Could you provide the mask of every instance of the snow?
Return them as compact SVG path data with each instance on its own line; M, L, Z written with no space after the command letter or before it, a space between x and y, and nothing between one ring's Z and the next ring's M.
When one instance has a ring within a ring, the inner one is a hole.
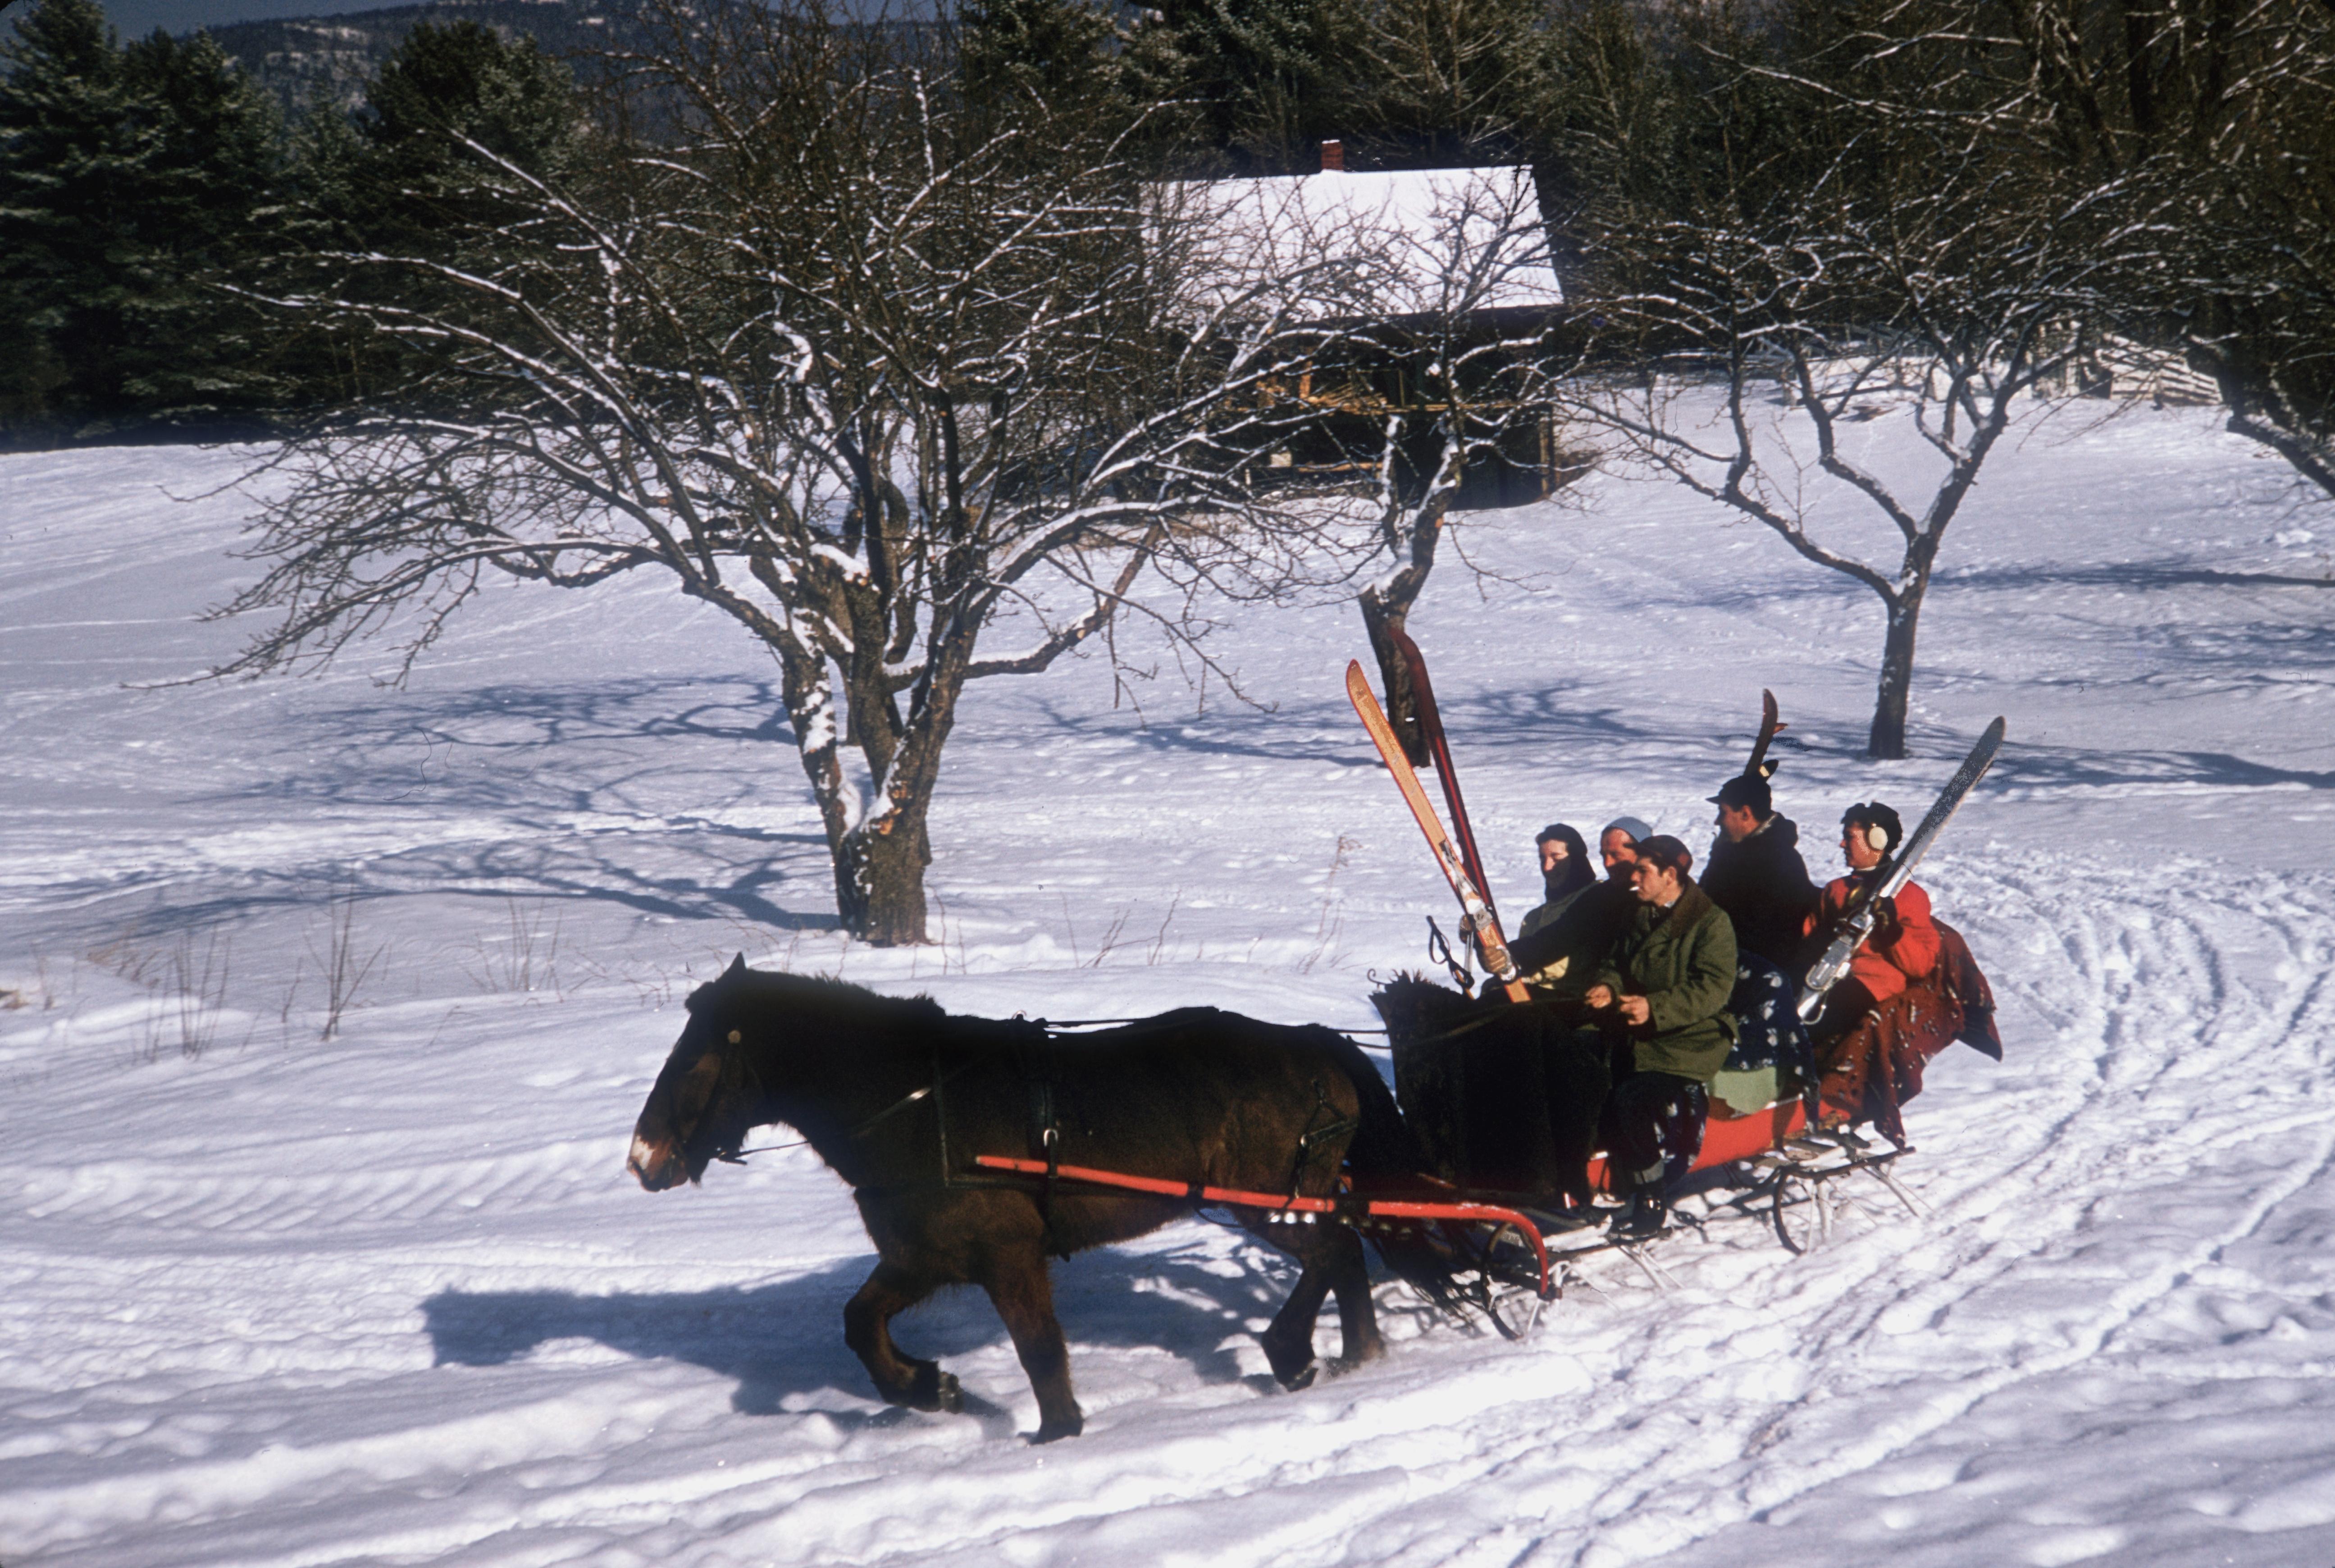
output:
M2335 1560L2335 644L2327 514L2199 411L2095 419L2080 404L2021 430L1950 534L1925 623L1909 762L1861 761L1881 620L1872 597L1674 490L1601 477L1569 503L1466 519L1479 582L1448 557L1417 618L1506 908L1528 902L1535 828L1632 812L1703 844L1710 788L1739 762L1765 684L1783 702L1779 801L1822 852L1840 806L1876 796L1918 809L1988 718L2009 715L2010 744L1923 874L1942 913L1968 933L2003 998L2004 1064L1957 1049L1910 1110L1914 1224L1875 1187L1827 1245L1796 1261L1751 1227L1660 1249L1668 1290L1615 1263L1516 1345L1436 1321L1388 1284L1389 1358L1294 1396L1273 1389L1254 1339L1292 1271L1241 1236L1196 1222L1057 1267L1088 1436L1039 1450L1029 1387L985 1302L953 1296L902 1321L902 1341L960 1374L966 1416L887 1410L842 1343L839 1311L870 1263L848 1194L799 1148L652 1196L622 1171L632 1118L678 1027L678 999L735 953L987 1012L1108 1017L1204 1000L1271 1018L1367 1027L1369 973L1415 965L1440 880L1342 700L1342 663L1365 646L1351 608L1238 612L1223 643L1267 715L1150 686L1119 709L1100 658L967 697L934 815L935 946L878 953L834 934L824 853L768 659L711 613L649 586L499 592L397 690L358 657L314 681L157 686L233 649L240 629L191 619L254 569L233 560L239 453L131 450L0 458L0 723L9 779L0 835L1 1079L17 1177L0 1212L0 1563L50 1565L1019 1563L1879 1565L2229 1563L2320 1568ZM323 1044L335 939L368 973ZM1906 431L1876 419L1859 460L1907 461Z
M1284 308L1292 321L1354 308L1313 296L1323 286L1313 274L1326 263L1374 261L1366 286L1376 311L1395 315L1441 315L1509 308L1546 309L1562 305L1565 296L1551 263L1529 167L1491 166L1471 169L1361 172L1326 171L1308 176L1228 179L1161 186L1160 207L1197 225L1202 291L1217 309L1261 287L1276 298L1284 292L1272 279L1301 279Z

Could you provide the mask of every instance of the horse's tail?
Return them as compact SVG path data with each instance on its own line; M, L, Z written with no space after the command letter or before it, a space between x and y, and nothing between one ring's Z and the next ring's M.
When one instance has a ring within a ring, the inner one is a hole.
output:
M1358 1195L1416 1188L1428 1166L1425 1152L1405 1121L1392 1092L1367 1054L1343 1036L1331 1035L1332 1048L1357 1092L1360 1125L1347 1147L1346 1161ZM1371 1238L1391 1271L1439 1304L1458 1310L1448 1253L1409 1230L1372 1231Z

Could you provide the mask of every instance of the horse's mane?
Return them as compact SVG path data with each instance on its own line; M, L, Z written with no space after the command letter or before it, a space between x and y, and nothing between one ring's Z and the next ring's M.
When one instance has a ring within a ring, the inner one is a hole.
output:
M1417 973L1400 972L1372 992L1370 1000L1389 1029L1390 1042L1398 1043L1447 1031L1482 1006L1456 990Z
M712 983L698 994L716 992L721 1001L776 1003L815 1011L823 1017L838 1022L891 1027L906 1022L936 1023L951 1016L926 993L906 998L888 996L836 977L746 969Z

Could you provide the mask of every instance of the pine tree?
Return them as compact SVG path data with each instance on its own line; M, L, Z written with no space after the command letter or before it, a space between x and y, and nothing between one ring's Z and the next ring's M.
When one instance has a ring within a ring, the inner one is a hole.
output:
M276 182L277 129L272 107L205 37L185 44L162 34L121 48L93 0L39 0L0 51L8 71L0 81L0 324L21 348L0 365L0 421L19 431L96 435L150 421L209 421L254 407L273 391L257 366L253 313L210 285L247 263Z
M1042 104L1057 115L1101 102L1113 92L1113 70L1106 47L1113 34L1109 18L1082 0L972 0L959 14L964 30L960 65L964 91L971 102L1001 105L1015 100Z
M281 231L282 128L272 99L235 67L208 34L182 42L159 31L123 50L123 80L158 134L142 169L137 218L146 280L124 308L130 335L121 360L122 394L131 408L150 418L184 421L235 415L275 402L284 389L268 367L264 318L247 303L215 286L240 280L248 262Z
M134 111L116 40L94 0L40 0L0 51L9 71L0 84L0 321L21 349L0 363L0 412L19 426L89 412L119 383L118 359L127 334L122 315L136 274L126 263L137 254L133 201L143 164L152 155L155 128Z
M280 292L459 311L424 266L390 273L347 259L370 254L411 257L478 274L495 274L526 247L513 230L535 207L527 178L562 183L578 175L586 121L568 73L528 40L508 42L488 28L466 22L413 26L384 63L354 117L315 107L296 134L296 202L289 227L299 242L278 278ZM295 313L282 330L307 334L294 340L312 401L333 408L392 402L409 409L436 405L444 393L430 346L361 329L326 327L312 314Z
M1365 20L1361 0L1163 0L1158 20L1138 30L1127 58L1130 88L1141 102L1192 101L1202 106L1193 133L1239 166L1259 172L1312 172L1322 140L1349 136L1366 112Z
M416 246L451 228L490 228L497 218L494 193L509 181L498 161L534 175L557 178L566 171L583 121L566 68L543 55L531 39L509 43L473 21L441 26L425 22L411 29L369 88L357 124L364 150L356 173L356 191L366 208L374 243L393 247Z

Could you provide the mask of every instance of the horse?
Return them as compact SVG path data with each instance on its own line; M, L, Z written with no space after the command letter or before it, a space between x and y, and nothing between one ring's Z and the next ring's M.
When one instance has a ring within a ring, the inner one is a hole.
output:
M1051 1291L1048 1258L1135 1238L1192 1212L1193 1201L1042 1177L998 1176L973 1165L979 1154L1028 1157L1182 1183L1321 1197L1336 1190L1343 1161L1356 1185L1387 1191L1414 1178L1420 1161L1388 1087L1353 1042L1321 1026L1282 1026L1206 1007L1184 1008L1105 1031L1063 1036L1035 1021L950 1015L927 997L895 1000L839 981L748 969L742 958L687 998L688 1021L641 1109L626 1167L650 1192L700 1181L712 1160L734 1157L752 1128L790 1124L851 1188L879 1262L844 1311L845 1337L887 1402L925 1411L961 1411L964 1397L954 1376L895 1345L890 1320L946 1284L982 1286L1005 1325L1039 1401L1038 1443L1075 1436L1084 1426ZM1274 1223L1271 1209L1235 1209L1241 1224L1303 1265L1301 1277L1261 1340L1274 1379L1293 1390L1314 1378L1313 1327L1325 1296L1336 1299L1342 1337L1333 1374L1383 1354L1361 1237L1343 1223ZM1441 1282L1431 1254L1397 1258L1389 1261L1432 1293Z

